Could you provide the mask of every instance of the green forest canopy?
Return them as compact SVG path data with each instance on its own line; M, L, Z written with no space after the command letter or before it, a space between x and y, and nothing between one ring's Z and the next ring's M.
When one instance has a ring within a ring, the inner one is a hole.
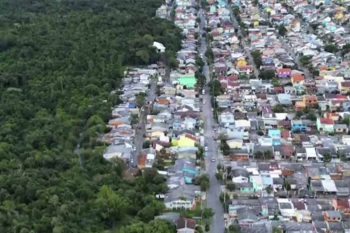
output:
M174 61L175 52L180 48L180 31L169 22L153 17L162 0L0 0L0 178L0 232L19 233L33 232L38 233L100 232L118 229L123 225L131 224L140 228L162 210L163 206L154 199L154 193L167 191L164 179L153 170L148 171L134 181L125 181L122 176L124 165L119 161L112 163L105 162L101 156L104 148L96 141L97 136L105 131L105 123L110 116L111 107L118 102L118 96L109 94L120 86L125 67L133 65L143 65L155 62L160 58L151 45L154 40L162 43L167 47L166 57L168 61ZM80 159L74 152L79 141L82 146Z

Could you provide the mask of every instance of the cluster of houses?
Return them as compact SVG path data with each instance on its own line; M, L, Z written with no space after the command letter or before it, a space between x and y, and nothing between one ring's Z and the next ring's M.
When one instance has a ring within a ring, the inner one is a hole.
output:
M223 176L233 190L223 186L222 192L229 195L225 217L226 225L239 224L243 232L271 232L273 228L278 228L286 232L350 232L349 205L349 182L347 161L350 157L349 131L350 115L349 109L350 99L348 95L350 88L348 57L341 49L349 43L347 23L348 19L346 1L283 1L235 1L228 7L221 1L208 1L208 22L211 28L212 39L211 44L214 55L213 74L221 83L222 93L214 99L218 110L218 120L222 151L226 160L223 167ZM251 62L239 34L232 25L231 9L239 9L240 26L250 51L259 51L261 64L257 65ZM273 77L255 76L251 75L256 66L260 74L270 72ZM334 44L337 49L330 52L330 44Z
M109 145L103 155L106 160L110 160L114 158L120 158L129 163L133 159L132 155L135 150L134 142L135 138L135 129L134 125L138 123L141 116L140 111L140 107L137 102L137 95L144 93L148 93L151 78L159 75L159 70L157 65L152 65L147 68L134 68L129 70L123 79L123 90L119 93L110 93L113 94L118 94L121 103L114 107L112 111L112 117L106 126L111 130L102 137L102 141ZM133 123L133 118L135 119Z
M171 155L173 159L173 163L166 167L168 178L167 182L169 189L163 200L167 209L194 209L198 203L203 198L199 186L192 183L201 172L201 167L197 155L200 142L201 117L200 113L201 107L199 100L197 91L195 89L197 81L195 77L195 73L197 69L196 64L198 33L197 12L198 10L196 1L180 0L174 0L175 12L174 22L182 31L183 37L181 50L177 52L177 58L179 65L178 69L171 71L169 79L161 88L160 95L156 100L153 109L157 114L149 127L149 133L159 133L155 137L151 138L153 146L158 153L158 160L166 159L169 160L169 157L163 158L165 156ZM157 118L164 116L166 115L165 122L163 122L163 128L159 128ZM166 137L166 141L161 140Z
M309 1L299 0L278 2L273 0L250 1L246 0L206 0L206 18L212 56L211 75L221 83L221 94L215 97L214 106L218 124L217 133L224 159L219 172L230 185L222 186L226 207L225 221L226 226L239 224L242 232L270 232L276 228L286 232L350 232L350 166L346 163L350 158L350 137L349 133L350 115L350 87L349 52L348 1L315 0ZM159 173L167 176L168 193L156 195L163 200L167 210L180 209L193 210L205 200L205 194L194 181L203 173L199 154L204 146L201 111L202 103L196 88L196 78L199 37L198 16L199 2L194 0L169 0L157 10L157 16L163 18L174 17L174 23L183 31L182 49L177 53L178 69L171 71L169 76L157 64L146 68L129 69L124 79L123 92L118 94L122 102L112 110L113 117L107 124L112 130L101 139L110 144L103 156L106 160L118 157L131 162L135 158L139 169L156 167ZM142 150L135 149L135 140L138 136L133 123L142 118L142 109L136 97L141 93L149 93L152 77L161 77L157 87L157 93L151 104L146 119ZM167 213L159 217L176 222L179 232L195 232L195 220L183 218L173 213ZM155 42L154 46L162 53L166 49L160 44ZM235 15L235 9L239 9L239 15Z
M225 221L227 225L238 224L248 232L265 229L266 233L271 226L281 228L288 232L346 232L350 230L350 220L349 216L350 206L349 192L350 182L350 168L349 164L294 163L287 162L229 162L224 165L226 179L230 181L234 188L228 189L223 188L223 192L228 196L227 205L228 212L225 216Z
M239 36L235 33L235 29L231 17L231 13L227 1L208 1L209 9L207 12L207 25L210 30L210 46L213 53L212 75L220 81L222 86L229 92L233 91L234 89L238 87L238 76L244 76L248 77L253 73L253 68L246 58L245 52L240 46Z

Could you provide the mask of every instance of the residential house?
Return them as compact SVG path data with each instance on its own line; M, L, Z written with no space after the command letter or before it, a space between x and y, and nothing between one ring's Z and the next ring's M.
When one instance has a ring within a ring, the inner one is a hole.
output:
M305 79L304 75L301 74L297 74L292 76L292 80L291 81L293 85L303 85L305 81Z
M277 69L277 76L280 78L290 78L291 76L292 70L289 68L280 68L282 69Z
M180 77L177 81L178 81L179 85L181 85L183 89L194 89L197 81L196 82L196 78L192 75L188 75Z
M291 95L289 94L278 94L277 97L279 103L283 105L292 105Z
M166 208L169 209L194 209L196 205L196 198L200 196L201 192L200 193L199 187L196 186L183 184L183 185L178 186L169 190L167 194L165 195L164 202Z
M345 82L341 82L340 87L341 92L342 94L346 94L350 92L350 81L343 81Z
M252 175L249 177L249 181L252 183L254 191L255 192L261 192L263 189L264 188L263 183L262 177L259 175Z
M292 128L292 132L295 133L305 133L307 129L306 124L304 124L302 120L292 120L291 122Z
M226 127L234 126L234 123L235 121L233 113L225 111L226 112L222 112L219 116L219 117L218 121L221 126Z
M334 133L334 127L335 123L332 119L322 118L318 118L316 123L317 127L317 130L321 132L332 133Z
M341 222L342 218L342 217L339 211L325 211L323 212L324 220L327 222Z
M347 198L336 198L334 199L333 200L333 205L334 209L341 212L346 215L350 215L350 200Z
M292 202L288 199L284 199L278 198L277 200L280 212L283 217L291 218L295 217L296 214L294 206Z
M181 217L181 219L180 217L176 223L176 225L177 233L195 233L196 221L192 219Z
M336 124L335 123L334 128L335 133L346 134L348 133L348 126L345 124Z
M268 136L272 138L273 140L273 146L281 145L281 131L278 129L269 129L268 134Z
M197 142L197 138L195 136L188 134L182 134L184 135L180 135L178 140L173 140L173 143L179 147L193 147L195 146Z

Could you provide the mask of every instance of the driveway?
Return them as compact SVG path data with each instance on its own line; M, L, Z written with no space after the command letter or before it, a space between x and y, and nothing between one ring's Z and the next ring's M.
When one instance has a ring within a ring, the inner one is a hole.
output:
M214 121L211 103L211 97L208 90L208 87L206 87L206 93L203 97L203 100L205 100L205 104L203 104L202 116L204 121L204 132L205 144L208 148L207 156L205 160L206 166L206 173L208 174L210 181L210 187L207 193L207 207L213 209L214 215L212 220L211 233L224 233L225 229L224 216L224 211L221 203L219 199L220 193L220 184L215 177L216 169L219 159L218 146L217 142L213 139L214 133L213 124L214 126ZM210 80L210 75L209 68L206 57L204 56L203 60L205 64L203 68L203 73L205 76L208 84ZM206 38L201 38L201 42L199 50L203 55L207 48L207 43ZM205 23L204 24L205 18L202 9L199 13L202 22L200 26L201 32L201 36L204 31ZM210 161L215 158L215 162Z

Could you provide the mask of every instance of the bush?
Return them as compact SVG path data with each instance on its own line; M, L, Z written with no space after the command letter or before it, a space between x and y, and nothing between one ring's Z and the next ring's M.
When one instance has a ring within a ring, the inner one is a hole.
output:
M150 148L150 141L144 141L143 144L143 148L146 149L146 148Z

